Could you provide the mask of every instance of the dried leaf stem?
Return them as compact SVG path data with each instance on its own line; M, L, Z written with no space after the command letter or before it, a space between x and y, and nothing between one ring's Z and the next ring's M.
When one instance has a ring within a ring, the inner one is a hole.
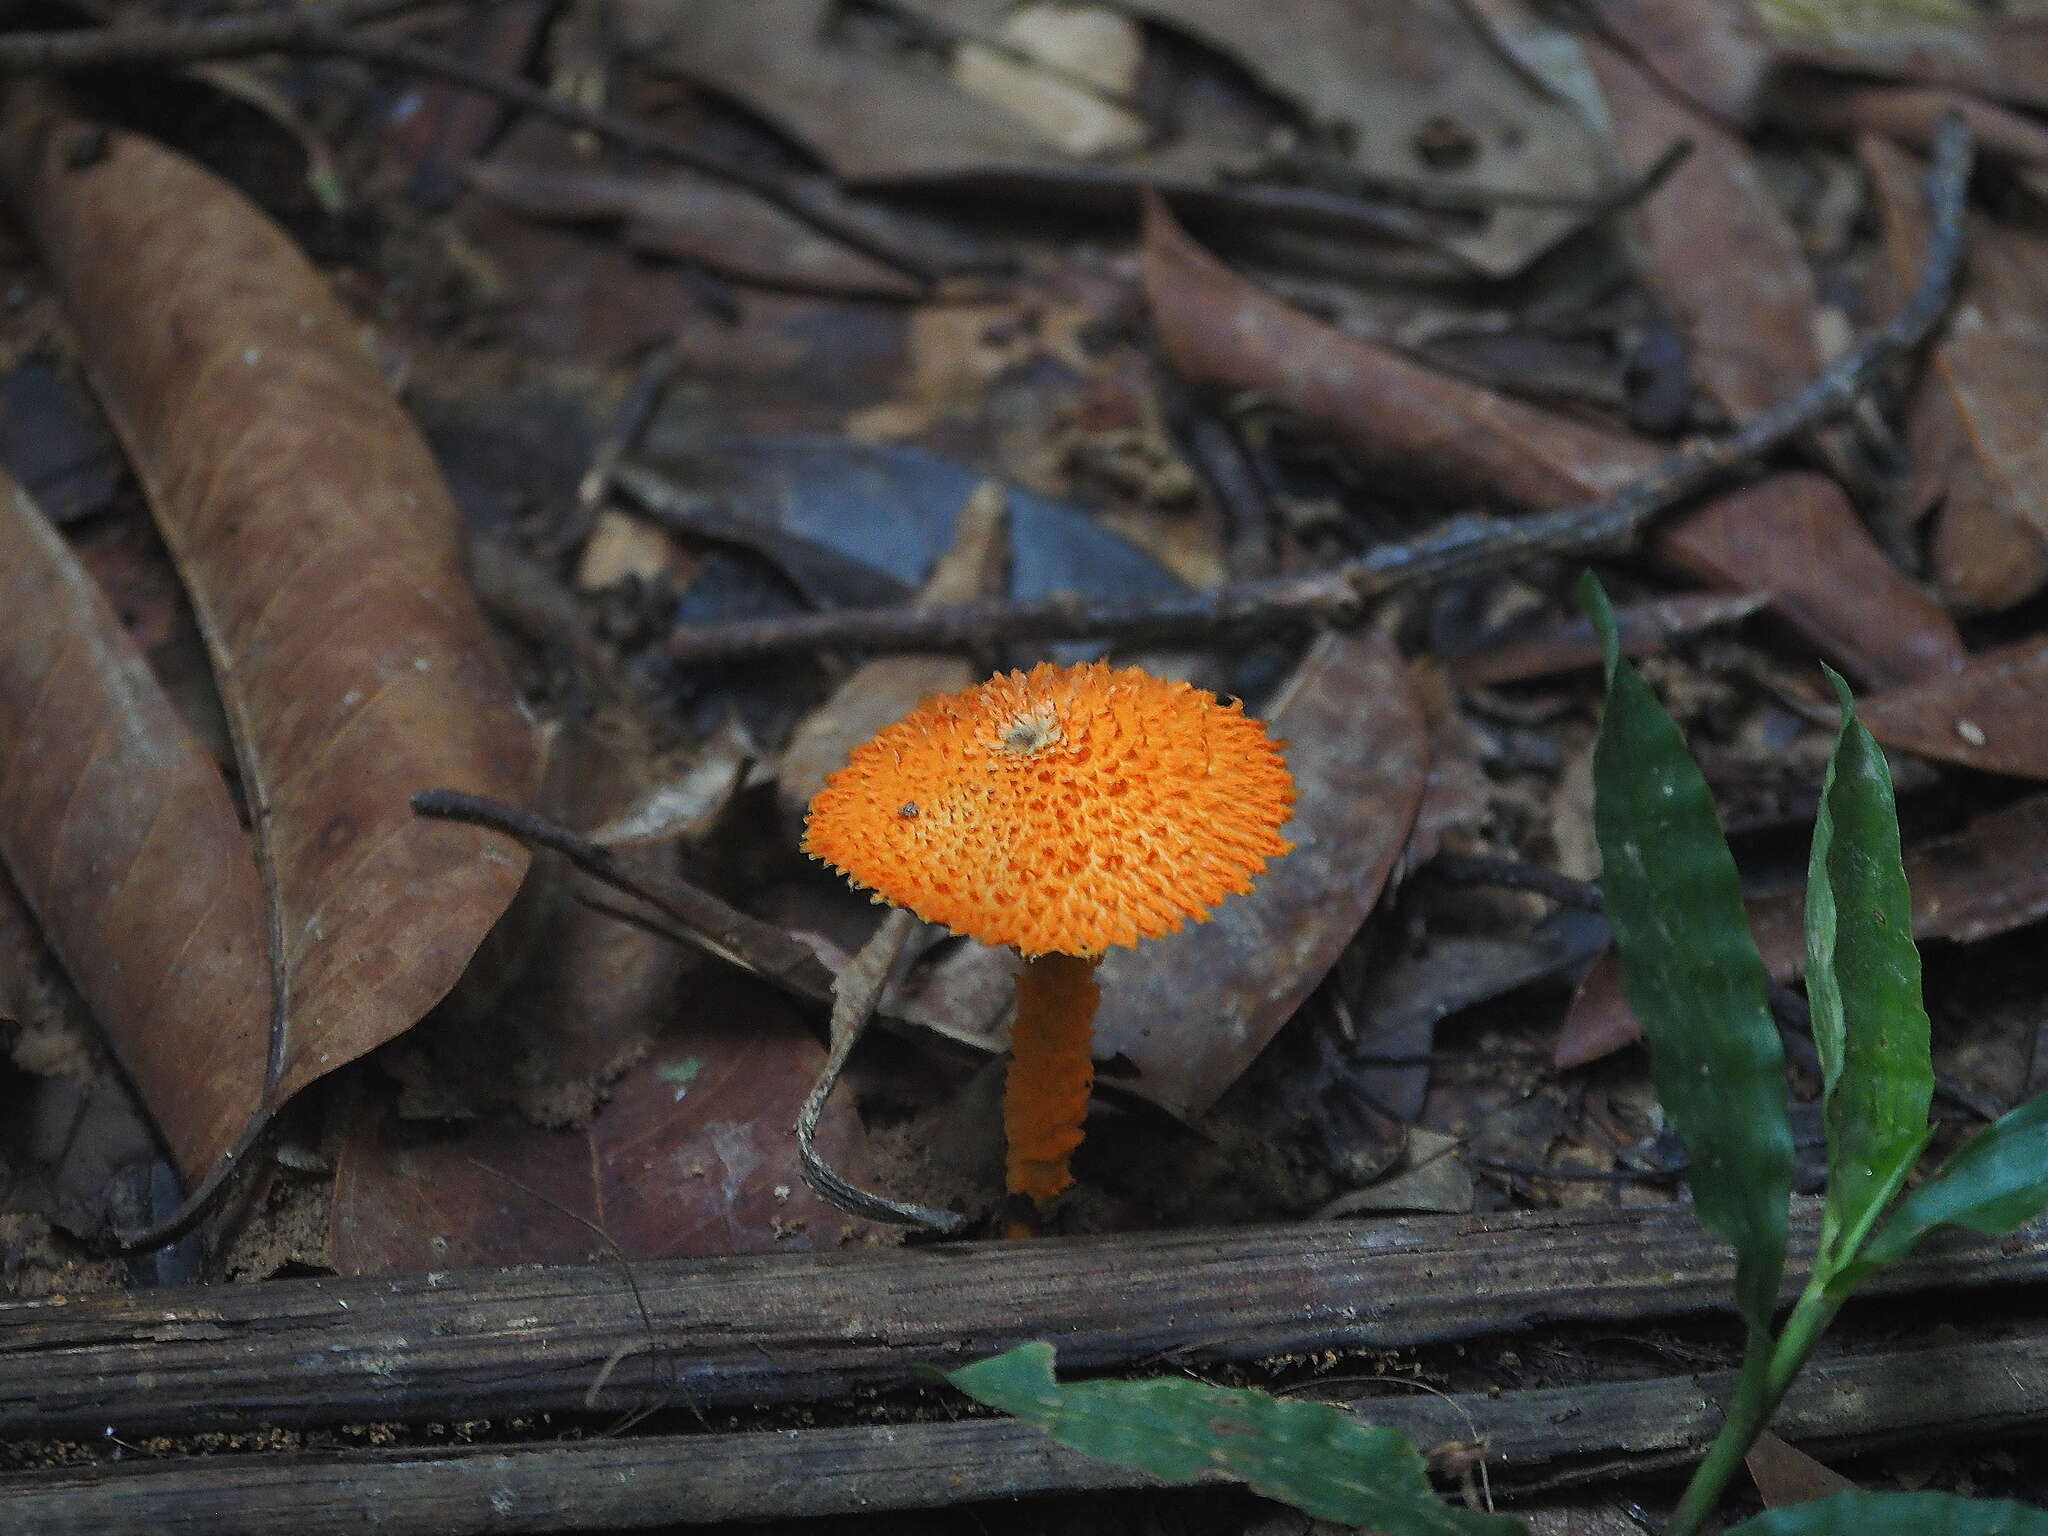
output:
M1960 266L1972 141L1967 125L1953 114L1941 127L1929 176L1930 232L1916 287L1897 315L1791 397L1724 437L1685 445L1637 481L1608 498L1511 520L1470 514L1454 518L1418 540L1385 546L1325 571L1236 583L1168 599L1118 600L1067 593L1025 602L984 602L943 607L851 609L785 618L678 627L669 634L668 656L679 665L835 647L919 650L970 650L1006 641L1104 636L1131 643L1212 639L1227 634L1353 623L1373 600L1398 590L1425 587L1542 556L1583 555L1637 538L1653 518L1759 461L1796 437L1850 410L1890 363L1924 343L1946 310Z
M901 1225L927 1226L943 1233L954 1233L965 1227L965 1217L951 1211L894 1201L855 1186L825 1162L815 1147L816 1130L830 1094L880 1000L893 971L921 924L907 908L892 909L867 943L843 969L834 985L829 1056L800 1110L796 1128L801 1167L805 1181L818 1195L854 1215Z

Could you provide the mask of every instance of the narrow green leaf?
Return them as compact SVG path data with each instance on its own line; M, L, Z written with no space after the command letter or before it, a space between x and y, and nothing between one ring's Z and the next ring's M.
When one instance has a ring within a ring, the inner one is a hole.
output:
M1700 1220L1737 1248L1737 1307L1754 1329L1767 1329L1783 1272L1792 1157L1782 1047L1769 1007L1767 977L1747 925L1735 864L1719 828L1711 796L1676 726L1631 664L1621 657L1606 595L1589 573L1581 585L1582 601L1602 637L1609 685L1594 757L1595 829L1604 864L1600 885L1619 951L1625 993L1644 1026L1658 1097L1689 1152L1689 1184Z
M1320 1518L1371 1528L1388 1536L1527 1536L1521 1521L1454 1507L1432 1490L1422 1457L1400 1431L1370 1425L1328 1404L1280 1399L1261 1392L1218 1388L1176 1377L1140 1382L1104 1381L1060 1387L1053 1376L1054 1346L1037 1341L948 1374L947 1379L966 1394L1030 1423L1072 1449L1137 1468L1168 1482L1186 1483L1218 1470L1229 1471L1257 1491Z
M1772 1510L1733 1527L1725 1536L2048 1536L2048 1511L2008 1501L1972 1499L1938 1492L1899 1493L1842 1492L1829 1497Z
M1879 745L1857 719L1848 685L1830 671L1844 716L1827 772L1810 855L1806 901L1807 977L1813 1032L1822 1064L1829 1175L1819 1262L1831 1266L1848 1257L1898 1190L1928 1139L1933 1078L1919 957L1911 935L1911 914L1890 775Z
M1968 1142L1933 1175L1903 1199L1865 1247L1856 1277L1904 1256L1931 1230L1951 1223L1988 1235L2003 1234L2048 1210L2048 1095L2042 1095L2012 1110Z

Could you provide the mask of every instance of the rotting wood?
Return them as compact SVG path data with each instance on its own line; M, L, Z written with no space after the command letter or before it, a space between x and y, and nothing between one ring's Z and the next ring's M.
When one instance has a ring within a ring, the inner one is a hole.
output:
M1009 1497L1152 1486L1141 1472L1063 1449L1022 1422L998 1418L815 1430L656 1436L408 1451L252 1454L137 1462L0 1476L0 1501L17 1528L51 1536L273 1536L331 1536L374 1528L385 1536L428 1536L635 1527L917 1508ZM1483 1439L1493 1484L1501 1491L1544 1471L1547 1486L1690 1461L1713 1434L1736 1373L1720 1373L1448 1397L1378 1397L1359 1407L1371 1420L1403 1429L1423 1448ZM2023 1336L1817 1360L1791 1392L1775 1426L1787 1439L1873 1449L1938 1433L1978 1441L2037 1427L2048 1417L2048 1331Z
M1644 1320L1725 1308L1733 1273L1726 1250L1681 1205L1467 1218L1422 1217L1351 1225L1295 1225L635 1264L636 1292L619 1266L541 1268L165 1290L0 1308L0 1435L45 1437L315 1426L362 1420L418 1421L545 1412L842 1401L859 1390L923 1385L920 1368L964 1363L1037 1337L1056 1341L1067 1369L1115 1369L1166 1358L1191 1364L1254 1360L1313 1349L1397 1347L1514 1331L1537 1322ZM2002 1240L1947 1233L1878 1279L1876 1292L2039 1283L2048 1276L2048 1218ZM1817 1202L1797 1202L1789 1298L1816 1228Z

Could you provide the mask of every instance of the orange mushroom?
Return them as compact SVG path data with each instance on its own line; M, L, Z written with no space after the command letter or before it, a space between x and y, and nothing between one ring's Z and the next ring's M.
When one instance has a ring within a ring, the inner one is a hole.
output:
M967 690L931 698L857 748L811 801L805 850L886 901L987 944L1013 946L1023 955L1004 1104L1008 1189L1043 1206L1066 1188L1093 1077L1089 1031L1099 994L1093 972L1106 949L1174 932L1189 918L1203 922L1227 894L1248 892L1255 874L1292 845L1277 834L1293 803L1293 783L1276 744L1260 722L1190 685L1099 662L1002 674Z

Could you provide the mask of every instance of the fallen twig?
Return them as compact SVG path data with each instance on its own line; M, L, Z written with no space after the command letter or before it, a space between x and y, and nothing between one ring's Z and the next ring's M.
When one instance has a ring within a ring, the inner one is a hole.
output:
M701 948L803 999L827 1002L833 995L835 976L814 951L786 931L741 912L708 892L673 877L653 884L623 870L608 849L534 813L484 797L450 789L428 789L412 795L411 804L416 814L481 826L514 838L530 847L558 852L583 872L655 908Z
M625 147L669 159L700 174L739 187L776 206L830 238L928 287L941 276L935 264L903 249L834 206L835 191L824 177L779 175L712 152L626 116L557 95L532 82L413 41L372 36L358 29L363 23L420 7L427 0L331 0L330 4L293 13L167 24L140 24L0 36L0 76L74 72L113 67L187 62L274 53L343 55L367 63L445 79Z
M1848 411L1886 368L1925 341L1945 311L1960 265L1972 143L1966 124L1953 115L1943 125L1929 177L1930 233L1916 289L1892 321L1850 350L1797 394L1721 438L1686 445L1634 483L1605 499L1514 519L1470 515L1453 518L1417 541L1387 545L1323 572L1228 584L1212 590L1163 599L1103 599L1068 593L1026 602L986 602L945 607L858 609L724 624L678 626L668 638L668 655L677 665L840 646L916 650L971 650L1009 641L1102 636L1139 644L1355 623L1371 601L1398 590L1430 586L1537 557L1588 553L1624 543L1641 533L1650 520L1753 464L1805 432Z

